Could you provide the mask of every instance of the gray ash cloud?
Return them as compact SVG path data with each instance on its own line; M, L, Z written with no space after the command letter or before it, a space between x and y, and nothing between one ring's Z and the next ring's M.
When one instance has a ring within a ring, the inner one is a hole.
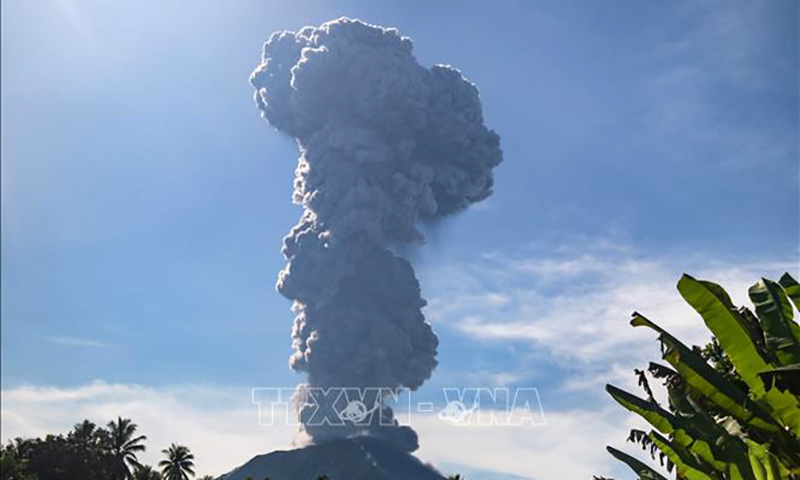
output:
M503 160L498 135L484 126L478 89L453 67L441 65L425 68L412 55L412 41L394 30L343 18L313 28L275 33L264 45L262 61L249 78L256 90L255 99L263 117L277 130L296 139L300 152L294 184L293 201L304 208L301 219L285 238L283 252L289 262L279 276L277 291L294 302L295 319L292 334L294 353L289 362L293 369L307 373L310 387L373 387L418 389L431 375L436 365L438 340L421 311L425 304L411 263L394 253L396 246L422 245L424 237L417 227L420 221L434 220L458 212L492 194L492 169ZM384 438L407 452L417 448L417 435L406 426L379 426L377 414L369 426L303 426L315 442L363 434ZM300 421L307 423L311 408L300 403ZM384 419L392 417L391 408L383 406ZM302 385L298 395L307 391Z

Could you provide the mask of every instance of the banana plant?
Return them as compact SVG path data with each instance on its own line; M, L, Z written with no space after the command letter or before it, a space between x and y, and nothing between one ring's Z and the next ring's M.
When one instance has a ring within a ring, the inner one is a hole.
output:
M642 398L611 385L605 389L621 406L645 419L653 427L650 432L632 430L629 439L667 460L667 470L679 480L800 480L800 326L795 319L795 310L800 309L800 284L787 273L777 282L762 278L747 291L754 309L736 307L725 290L717 284L684 275L676 285L682 297L700 316L715 338L712 343L732 372L722 371L706 352L714 349L690 348L655 323L637 312L632 315L631 326L648 328L656 332L662 347L662 358L669 366L652 362L648 369L652 377L663 380L668 393L669 404L663 407L654 398L643 371L636 371L648 397ZM624 452L608 447L610 453L631 468L640 480L665 479L661 474Z

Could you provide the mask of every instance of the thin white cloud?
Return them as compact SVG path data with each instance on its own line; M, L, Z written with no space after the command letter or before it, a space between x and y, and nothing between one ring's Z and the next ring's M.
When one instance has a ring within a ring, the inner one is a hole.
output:
M46 340L51 343L64 346L77 347L104 348L107 348L111 346L110 344L96 340L72 337L53 337Z
M462 425L447 424L432 415L414 418L414 427L420 435L421 442L420 455L423 459L431 459L440 464L459 464L472 469L492 471L538 480L569 478L590 478L594 475L615 475L624 471L604 449L609 444L636 454L637 447L625 446L624 439L628 428L643 428L643 424L638 419L621 409L607 405L596 410L582 409L559 411L546 411L547 425L533 427L517 427Z
M683 301L675 286L682 273L720 283L739 305L750 305L746 289L762 276L777 277L786 270L796 274L797 262L789 258L732 264L707 256L684 259L669 255L659 257L637 253L631 248L607 248L599 244L584 244L546 254L539 251L516 255L490 254L468 263L450 265L423 273L423 283L431 299L426 313L439 329L452 329L480 341L501 345L520 344L538 352L544 352L556 363L586 367L587 379L579 375L565 379L565 387L575 391L579 386L596 387L597 371L603 371L601 378L614 377L657 356L657 348L650 330L630 328L628 321L633 311L638 311L665 327L689 345L706 343L711 338L700 317ZM520 372L504 372L513 376Z

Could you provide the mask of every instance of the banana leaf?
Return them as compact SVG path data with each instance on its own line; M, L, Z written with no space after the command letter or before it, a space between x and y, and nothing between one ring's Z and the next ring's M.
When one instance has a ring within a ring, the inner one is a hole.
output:
M688 275L683 275L678 284L678 289L683 297L701 316L729 357L737 371L756 397L761 397L764 393L764 385L757 379L757 374L771 368L758 351L746 324L727 294L720 286L711 282L699 281Z
M668 479L650 467L637 459L629 455L610 446L605 447L609 453L617 459L623 462L637 474L640 480L666 480Z
M645 326L659 333L659 339L664 347L663 358L675 368L686 383L690 385L694 391L741 422L771 433L777 432L782 428L774 422L768 413L755 402L748 398L747 394L724 378L720 373L715 370L698 354L656 324L635 311L630 324L635 327Z
M674 426L678 419L670 412L663 409L654 403L645 400L607 383L606 388L607 393L625 408L641 416L660 432L664 434L672 434L676 431Z
M792 276L786 273L780 278L779 283L784 289L787 295L791 300L794 304L797 309L800 310L800 285Z
M671 436L674 441L691 452L718 471L724 472L728 464L737 460L735 457L742 457L746 454L743 449L736 455L728 455L718 447L722 436L730 436L723 430L715 428L701 428L701 422L689 422L662 408L653 402L642 399L625 391L611 385L606 385L606 391L623 407L641 416L660 432ZM747 478L752 479L752 475Z
M748 446L749 456L751 467L756 476L757 480L781 480L789 477L789 471L777 460L775 456L770 453L766 445L755 442L750 440L746 440Z
M680 449L666 438L654 431L650 431L650 435L651 439L661 452L663 452L674 464L679 476L688 480L714 480L721 477L708 467L700 464L684 452L681 452Z
M781 391L788 391L796 396L800 396L800 364L794 364L781 367L765 372L759 374L760 378L764 381L766 390L770 390L774 386Z
M781 366L800 363L800 342L796 337L800 328L793 319L793 308L784 289L778 284L767 279L763 279L749 288L749 296L756 309L756 314L763 329L767 349L773 353Z
M800 401L791 394L774 390L767 391L758 374L771 370L776 366L768 363L759 352L746 321L735 308L726 292L719 285L709 282L699 281L685 274L678 283L678 289L683 297L701 316L727 354L739 374L750 389L751 395L757 400L762 400L770 408L786 427L790 428L796 435L800 435Z

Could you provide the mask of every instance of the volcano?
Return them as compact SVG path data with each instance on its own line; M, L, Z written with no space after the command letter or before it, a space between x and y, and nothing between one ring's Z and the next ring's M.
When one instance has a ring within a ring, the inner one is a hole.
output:
M319 476L326 475L331 480L445 480L444 476L431 467L424 464L415 457L379 439L363 436L364 437L347 438L287 451L277 451L255 457L243 465L222 476L217 480L245 480L249 478L256 480L316 480Z

